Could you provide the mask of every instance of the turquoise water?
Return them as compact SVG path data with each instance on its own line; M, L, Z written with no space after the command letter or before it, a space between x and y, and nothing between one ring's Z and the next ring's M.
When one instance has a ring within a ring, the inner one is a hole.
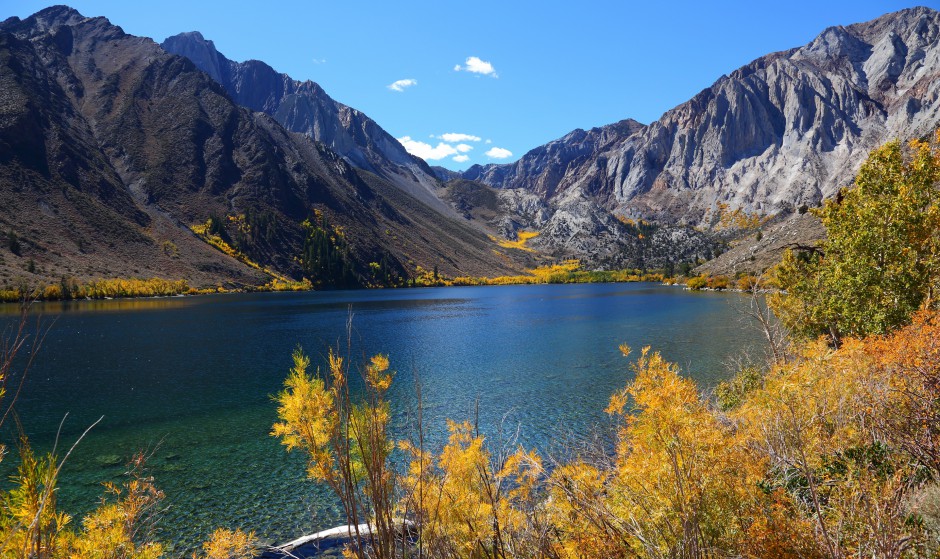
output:
M123 461L141 448L153 452L150 466L168 506L161 523L162 536L181 551L204 539L216 527L253 529L267 542L283 541L337 524L340 512L326 493L305 480L302 455L288 455L268 433L277 416L272 398L288 372L291 350L299 344L320 364L331 345L360 363L371 353L387 353L398 376L390 392L399 437L408 436L415 399L414 378L421 379L426 425L432 445L445 439L445 418L471 419L478 404L480 428L494 441L499 430L517 432L523 445L547 450L562 433L582 433L607 421L603 411L612 392L630 382L629 362L620 355L617 345L652 346L706 388L726 376L725 360L760 343L757 330L741 321L744 298L737 294L697 293L651 284L596 284L450 288L306 293L242 294L148 300L88 302L36 305L50 329L17 404L26 431L36 447L49 449L64 415L68 413L59 446L70 444L92 421L105 418L79 445L63 471L60 506L77 515L94 507L101 494L101 481L120 478ZM347 351L346 323L352 313L352 349Z

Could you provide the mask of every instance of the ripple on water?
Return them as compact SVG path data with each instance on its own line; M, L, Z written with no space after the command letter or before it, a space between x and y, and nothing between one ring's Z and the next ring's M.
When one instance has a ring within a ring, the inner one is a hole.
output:
M178 554L193 548L218 527L253 529L266 542L279 542L335 525L342 520L342 510L326 490L305 480L303 456L288 453L268 434L276 416L271 396L279 390L290 364L290 351L301 343L321 367L327 348L344 342L349 305L355 314L351 356L356 363L371 353L386 352L399 373L390 392L397 438L408 437L410 410L415 409L414 372L421 380L428 445L440 447L446 439L445 418L472 419L478 404L480 428L494 441L501 425L527 446L550 451L553 441L569 432L573 438L608 420L603 412L610 394L630 380L628 361L620 356L618 345L653 346L706 386L722 377L725 358L760 340L756 332L741 329L733 303L741 298L731 294L690 294L678 289L645 284L606 284L422 289L355 292L249 294L132 302L112 301L45 306L44 315L58 315L18 404L24 426L38 450L50 449L63 414L69 412L60 448L102 415L106 418L81 442L64 469L60 497L62 509L80 515L93 508L102 495L102 481L120 481L125 462L138 450L152 454L149 467L167 498L159 533ZM16 461L5 460L0 474L4 480ZM15 319L0 310L0 321Z

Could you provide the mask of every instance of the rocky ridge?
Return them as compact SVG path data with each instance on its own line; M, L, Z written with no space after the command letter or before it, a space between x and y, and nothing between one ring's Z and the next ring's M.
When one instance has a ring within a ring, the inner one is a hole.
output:
M605 213L633 220L646 219L663 225L711 227L723 209L763 216L785 216L804 205L814 206L849 184L870 150L892 139L928 136L940 123L940 12L921 7L891 13L869 22L829 28L803 47L764 56L718 79L713 85L645 127L629 120L588 131L577 130L526 154L516 163L470 167L460 177L477 180L502 191L518 190L535 195L545 203L543 219L527 224L540 229L542 243L560 250L575 249L609 228ZM507 217L525 213L523 205L508 203ZM523 200L525 195L513 194L510 199Z
M723 275L733 277L741 274L758 275L780 262L786 249L803 250L821 245L826 240L826 231L820 220L812 214L797 212L768 224L757 234L753 234L737 240L727 251L695 268L692 273L713 276Z
M439 182L430 167L421 159L409 154L401 144L364 113L334 100L316 82L295 80L286 74L276 72L270 65L257 60L234 62L218 52L213 42L204 38L200 32L186 32L167 38L160 46L167 52L186 57L223 87L235 102L252 110L268 114L288 130L304 134L325 145L356 167L376 174L428 205L448 215L453 215L451 208L441 202L437 194Z
M0 246L0 286L21 277L29 281L127 276L187 279L194 285L258 285L270 277L204 243L189 228L217 215L235 246L260 266L296 278L304 273L300 257L305 245L304 220L328 223L345 237L344 258L364 284L375 271L371 263L382 263L381 271L407 277L419 266L450 275L508 274L519 270L483 233L424 204L380 176L358 169L322 143L286 130L270 116L240 107L220 85L185 58L168 54L150 39L129 35L103 17L90 18L61 5L21 20L15 17L0 23L0 208L0 230L17 234L21 250Z

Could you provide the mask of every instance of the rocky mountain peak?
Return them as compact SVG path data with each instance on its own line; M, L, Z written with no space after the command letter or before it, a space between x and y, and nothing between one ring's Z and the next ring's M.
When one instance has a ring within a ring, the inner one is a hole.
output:
M63 25L73 25L86 19L85 17L76 10L66 5L55 5L40 11L27 18L32 24L37 26L41 30L48 30Z
M766 55L718 78L712 85L647 126L629 120L589 130L577 130L528 152L515 163L471 167L461 176L503 191L513 223L542 232L538 239L543 246L570 247L613 232L617 224L601 216L605 211L629 221L641 219L665 225L691 225L706 229L719 221L721 212L736 211L763 217L789 214L802 205L814 206L849 184L870 150L894 138L906 139L928 135L940 125L940 13L921 6L885 15L869 22L827 28L806 45ZM527 218L536 202L541 204L537 219Z
M937 11L924 6L918 6L885 14L873 20L853 24L846 26L847 31L870 43L874 42L879 37L894 32L903 37L910 37L912 33L924 31L930 24L936 20Z
M23 272L29 259L30 281L50 282L59 278L152 277L186 278L194 285L258 286L269 279L260 267L297 278L304 274L322 285L353 285L373 282L371 262L382 262L384 276L410 277L418 264L426 269L438 266L447 275L481 275L501 270L512 271L492 250L496 245L480 231L421 204L381 176L358 171L334 151L299 134L291 134L270 116L238 105L229 91L190 61L164 51L150 39L128 35L104 18L85 18L73 10L54 8L25 19L8 19L0 25L0 218L3 228L24 233L22 255L1 249L0 278ZM304 258L308 233L303 221L316 216L342 230L343 246L329 245L343 265L325 270ZM225 216L220 222L231 244L251 263L214 249L193 232L210 218ZM287 91L262 91L276 98L305 101L294 81L272 72ZM219 56L220 77L265 70L261 64L235 65ZM211 55L215 47L195 32L180 40ZM323 97L309 102L333 102Z
M730 73L646 127L603 135L577 132L528 152L519 162L472 170L473 177L498 188L525 188L549 199L575 188L621 214L671 222L706 224L719 201L744 211L765 215L783 214L804 203L813 205L849 183L870 149L895 137L907 138L925 135L940 125L940 13L922 6L885 15L869 22L827 28L805 46L766 55ZM563 170L548 164L550 154L570 153Z
M286 74L279 73L266 63L255 60L236 63L217 51L213 43L197 33L184 33L166 39L161 45L166 52L186 57L220 84L237 103L252 110L268 114L288 130L304 134L332 149L353 166L376 174L445 215L455 215L452 209L437 197L438 178L424 161L409 154L402 145L365 114L334 100L316 82L295 80Z
M16 33L23 37L38 37L46 35L51 36L59 35L59 38L70 35L72 29L80 28L85 35L96 40L110 40L119 39L126 36L122 28L113 24L106 17L86 17L73 8L63 5L57 5L42 10L22 20L11 18L4 23L4 29L10 32Z
M212 41L205 39L199 31L191 31L178 34L167 38L161 46L167 51L184 56L194 62L196 66L208 74L217 82L222 83L222 69L224 65L223 60Z

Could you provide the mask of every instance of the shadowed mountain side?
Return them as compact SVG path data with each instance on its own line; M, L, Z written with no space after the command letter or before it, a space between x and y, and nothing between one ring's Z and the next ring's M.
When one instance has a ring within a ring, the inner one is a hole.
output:
M0 186L5 202L0 209L0 227L22 238L20 255L1 247L3 283L17 277L55 279L64 274L82 278L131 275L183 278L197 285L257 283L266 276L203 243L188 229L214 216L224 217L222 225L237 249L257 263L296 278L303 274L304 222L318 213L345 232L349 263L361 279L368 279L371 262L384 262L396 275L413 275L415 266L440 267L441 273L504 273L518 269L496 254L488 237L467 225L446 219L373 175L367 179L328 147L287 131L270 117L238 106L219 85L184 58L169 55L150 39L130 36L103 18L87 18L68 8L54 6L24 20L11 18L0 25ZM446 228L460 246L460 267L450 264L453 252L449 243L430 236L408 236L428 215L437 215L436 227Z
M186 32L168 38L160 45L168 52L187 57L223 87L235 102L252 110L270 115L288 130L305 134L339 154L355 167L371 172L385 179L426 204L448 215L453 215L451 208L440 201L437 195L438 182L431 168L422 160L408 153L402 145L365 114L334 100L317 84L311 81L298 81L285 74L279 73L265 63L257 60L233 62L217 51L213 42L204 38L199 32Z

